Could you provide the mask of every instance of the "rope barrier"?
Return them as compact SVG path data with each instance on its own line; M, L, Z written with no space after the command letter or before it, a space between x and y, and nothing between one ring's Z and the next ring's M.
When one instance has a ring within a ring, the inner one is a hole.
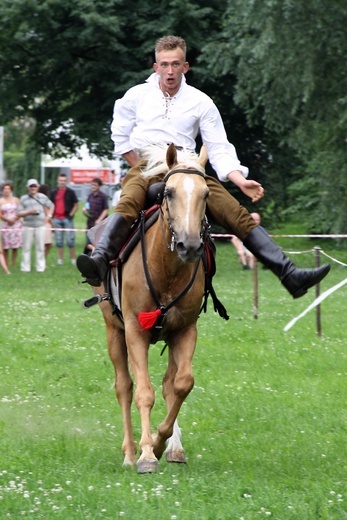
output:
M283 251L287 254L304 254L311 253L315 250L311 249L310 250L300 251Z
M327 235L329 234L306 235L282 234L284 235L276 234L270 234L269 236L273 238L331 238L335 239L340 238L347 238L347 234L333 234ZM85 228L52 228L52 231L69 231L84 232L89 231ZM225 234L215 233L217 234L211 233L212 238L231 238L236 235L230 234ZM11 231L11 228L0 228L0 232L4 232ZM22 226L28 229L33 229L26 226ZM294 252L292 254L300 254Z
M347 264L340 261L329 255L322 250L320 250L321 255L322 254L331 260L345 267L347 267Z
M316 298L303 312L293 319L282 329L286 332L300 319L313 309L316 308L317 320L317 324L318 328L317 332L319 336L321 335L320 324L320 306L321 302L325 300L329 296L342 287L347 283L347 277L345 279L324 292L320 295L318 294ZM332 261L344 267L347 267L346 263L342 262L328 254L318 247L315 247L313 251L317 255L318 253L318 259L320 254L321 254L328 258ZM292 252L292 254L300 254L300 252ZM318 263L319 266L319 260Z
M323 293L317 298L300 314L296 317L291 320L284 328L284 331L287 332L297 321L303 317L310 311L316 307L331 294L342 287L347 283L347 278L345 278L345 279L334 286L327 290Z
M347 277L346 279L332 287L319 296L298 316L294 318L285 326L284 331L288 331L295 323L313 309L319 306L322 301L342 287L347 283ZM336 239L347 238L347 234L323 234L313 235L309 234L305 235L291 234L275 234L270 236L273 238L331 238ZM347 267L346 263L342 262L331 256L318 247L312 249L303 251L283 251L287 254L306 254L311 253L320 254L324 255L332 261L342 266ZM68 232L74 231L75 232L81 232L85 233L89 230L85 228L53 228L52 226L51 231ZM258 282L257 279L254 284L255 289L254 302L254 317L258 318L258 294L257 290ZM231 238L235 235L229 234L210 234L214 238ZM4 233L12 231L11 227L4 229L0 228L0 233ZM257 269L255 269L256 277L257 275ZM27 227L27 229L34 229L36 228L31 228Z
M303 234L270 234L269 236L273 238L336 238L334 239L341 238L347 238L347 234L317 234L313 235L309 234L301 235ZM214 238L231 238L236 235L230 234L212 234L210 235Z
M66 232L70 231L81 232L87 232L88 230L89 229L81 228L50 228L51 231L59 231ZM22 230L23 228L28 229L37 229L37 227L35 228L27 226L22 226L22 228L14 228L15 231ZM4 233L8 232L13 231L13 228L7 228L5 229L0 229L0 232ZM45 227L43 226L37 226L40 227Z

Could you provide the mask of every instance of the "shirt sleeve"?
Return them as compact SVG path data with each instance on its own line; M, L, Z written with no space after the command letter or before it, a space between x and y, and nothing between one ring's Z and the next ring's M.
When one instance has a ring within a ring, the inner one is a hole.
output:
M239 160L234 146L228 140L222 119L216 106L212 101L210 107L200 116L200 131L202 139L206 147L210 163L222 182L228 181L227 175L232 171L237 170L241 172L244 177L248 176L249 169L242 165Z
M24 200L23 197L21 197L19 203L17 210L17 212L20 212L24 210L25 209L24 207L24 203L23 205Z
M127 91L123 98L116 100L115 104L114 104L113 119L111 126L111 138L114 143L114 151L116 155L122 155L128 152L132 149L130 142L130 137L133 129L136 123L136 105L135 98L136 86Z
M76 193L72 188L70 192L71 194L71 200L73 205L77 203L78 203L78 198Z
M103 209L109 209L108 197L105 195L103 202Z
M46 204L45 204L48 208L49 209L53 207L53 203L47 196Z

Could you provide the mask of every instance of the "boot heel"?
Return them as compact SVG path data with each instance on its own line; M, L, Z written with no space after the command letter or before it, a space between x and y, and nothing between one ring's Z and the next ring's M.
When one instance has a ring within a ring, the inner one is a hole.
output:
M97 266L94 259L90 255L81 254L77 259L77 267L81 273L82 276L86 278L86 282L90 285L96 287L100 286L102 282L99 276Z
M308 290L304 288L301 288L296 291L296 292L292 294L293 298L295 299L299 298L303 296L307 293Z

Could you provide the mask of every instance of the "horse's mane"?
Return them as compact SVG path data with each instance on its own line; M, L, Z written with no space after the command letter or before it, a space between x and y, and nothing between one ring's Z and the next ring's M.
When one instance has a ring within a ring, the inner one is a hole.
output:
M141 158L138 164L141 170L141 175L148 177L168 173L170 169L166 161L167 145L150 145L141 150ZM189 150L177 150L177 167L192 168L202 173L206 173L204 167L198 163L198 156L196 153Z

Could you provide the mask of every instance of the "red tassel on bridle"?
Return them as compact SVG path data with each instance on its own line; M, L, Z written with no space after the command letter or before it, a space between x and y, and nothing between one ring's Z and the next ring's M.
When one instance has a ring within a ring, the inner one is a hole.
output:
M155 325L158 318L162 313L161 309L157 309L154 311L146 312L142 312L138 315L138 319L141 326L142 330L149 330Z

